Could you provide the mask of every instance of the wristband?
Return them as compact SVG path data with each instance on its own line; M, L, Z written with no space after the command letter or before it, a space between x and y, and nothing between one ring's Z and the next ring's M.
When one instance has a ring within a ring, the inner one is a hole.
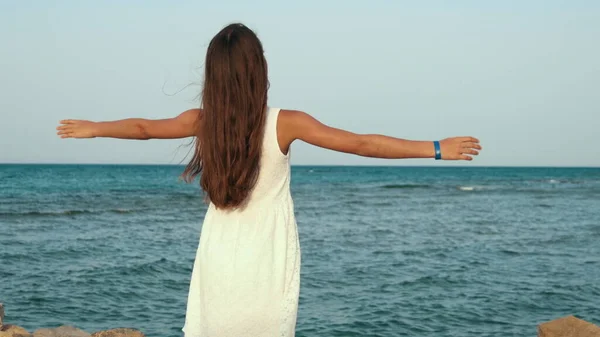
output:
M441 160L442 158L441 154L441 150L439 141L434 141L435 153L435 160Z

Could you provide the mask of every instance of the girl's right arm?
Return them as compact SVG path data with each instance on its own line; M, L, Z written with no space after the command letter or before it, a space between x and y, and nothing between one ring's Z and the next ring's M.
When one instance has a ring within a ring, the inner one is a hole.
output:
M289 147L294 140L299 139L313 145L327 149L369 157L393 159L412 158L435 158L435 150L433 141L415 141L374 134L357 134L325 125L304 112L292 110L281 110L278 122L278 139L282 152L287 153ZM479 140L473 137L454 137L441 140L440 145L443 160L473 160L473 155L477 155L482 148L479 144Z
M185 138L195 136L197 131L197 123L200 119L202 113L200 109L190 109L173 118L161 119L153 119L131 118L113 121L95 122L84 120L77 120L69 119L59 121L61 125L57 127L57 134L63 138L90 138L101 137L144 140L151 139L168 139Z

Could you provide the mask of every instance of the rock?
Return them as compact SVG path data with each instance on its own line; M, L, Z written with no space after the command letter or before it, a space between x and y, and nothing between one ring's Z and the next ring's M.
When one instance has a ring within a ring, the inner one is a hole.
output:
M0 303L0 331L2 330L4 315L5 315L4 310L4 308L3 303Z
M145 337L145 335L140 331L134 329L126 328L115 328L117 329L113 329L102 331L96 332L91 335L91 337Z
M2 326L0 330L0 337L31 337L31 335L28 331L23 328L19 326L7 324Z
M90 334L82 330L72 326L61 326L56 328L43 328L39 329L34 332L33 337L90 337Z
M4 305L0 302L0 337L31 337L31 335L28 331L23 328L19 326L8 324L3 324L5 314Z
M600 337L600 327L570 315L568 316L557 319L538 325L538 337Z

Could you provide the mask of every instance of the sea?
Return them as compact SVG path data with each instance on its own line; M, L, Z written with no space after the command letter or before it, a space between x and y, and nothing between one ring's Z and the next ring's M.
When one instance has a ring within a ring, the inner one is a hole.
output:
M403 336L536 336L538 324L570 314L600 326L600 168L540 168L474 167L468 165L451 167L293 166L292 189L302 252L301 285L296 337ZM38 328L71 325L90 332L119 327L137 328L150 337L181 337L189 284L206 205L197 182L188 184L179 179L184 167L173 165L32 165L0 164L0 300L6 307L5 323L20 325L32 332Z

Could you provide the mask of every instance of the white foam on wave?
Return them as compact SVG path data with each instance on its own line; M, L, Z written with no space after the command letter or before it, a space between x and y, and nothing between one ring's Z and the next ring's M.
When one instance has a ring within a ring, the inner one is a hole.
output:
M547 182L552 183L560 183L560 181L553 179L551 179Z
M476 188L473 186L459 186L458 189L464 191L472 191Z

